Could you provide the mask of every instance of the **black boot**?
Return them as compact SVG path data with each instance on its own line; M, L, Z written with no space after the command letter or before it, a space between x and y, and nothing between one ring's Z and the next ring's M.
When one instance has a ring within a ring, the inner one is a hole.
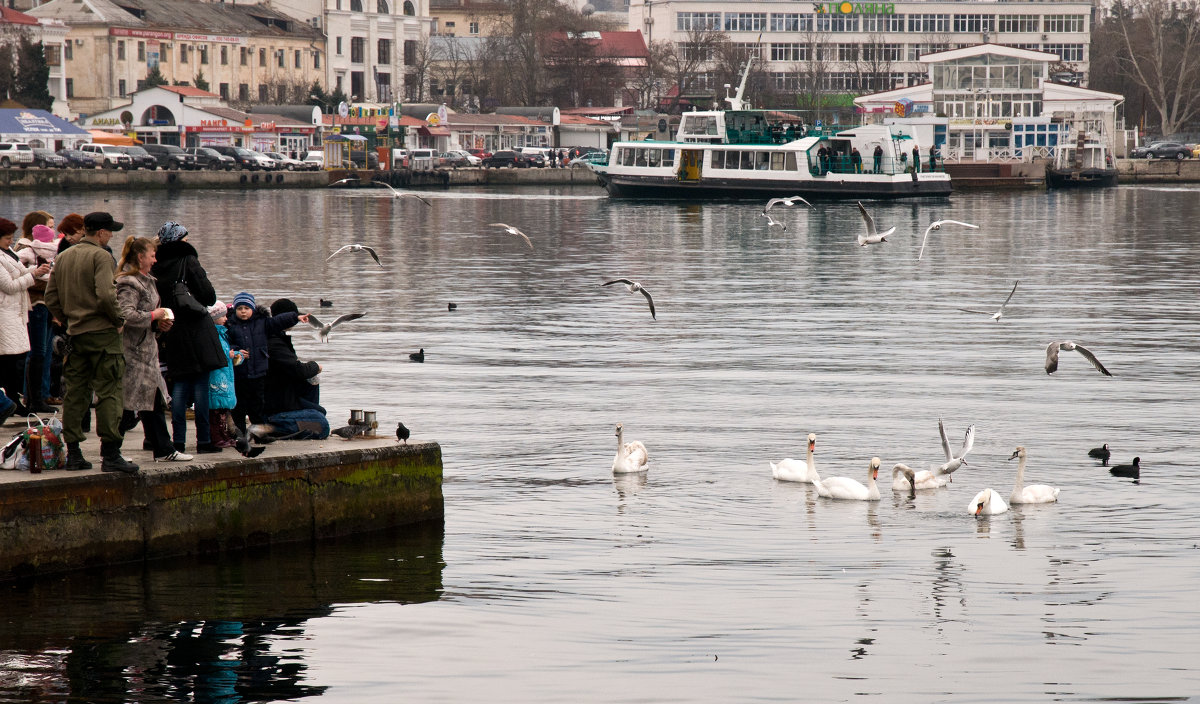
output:
M137 465L125 458L120 453L120 443L115 443L101 442L101 449L102 460L101 467L101 472L118 472L130 474L138 473L139 468Z
M224 449L221 447L217 447L212 441L207 443L198 443L196 449L196 454L205 454L220 453Z
M81 451L78 443L67 443L67 456L63 468L64 470L77 471L90 470L94 466L84 458Z

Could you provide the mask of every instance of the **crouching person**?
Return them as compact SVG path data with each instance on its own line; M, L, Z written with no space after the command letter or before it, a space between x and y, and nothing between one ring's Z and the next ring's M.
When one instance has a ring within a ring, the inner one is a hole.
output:
M271 333L268 338L269 359L265 383L264 410L267 420L266 427L258 426L258 434L264 433L281 438L310 439L325 439L330 432L325 410L319 403L319 375L322 369L316 362L299 360L290 337L282 329ZM275 301L271 306L271 314L276 318L288 313L299 314L296 304L287 298Z

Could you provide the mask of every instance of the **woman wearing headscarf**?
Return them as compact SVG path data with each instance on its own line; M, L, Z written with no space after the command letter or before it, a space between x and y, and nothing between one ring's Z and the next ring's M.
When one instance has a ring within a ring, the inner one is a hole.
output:
M30 349L27 327L29 304L28 289L34 285L35 277L47 274L50 270L50 266L28 267L21 263L17 254L12 249L13 239L17 228L14 222L0 218L0 388L4 389L0 396L0 424L16 412L27 412L20 402L20 393L23 383L24 358Z
M195 405L196 449L198 453L222 452L213 443L210 429L208 401L210 372L225 365L226 361L214 323L207 310L198 314L181 306L174 293L174 283L182 281L194 299L207 308L216 302L215 291L199 261L197 251L187 240L188 230L178 222L168 221L159 229L157 259L151 270L162 304L172 309L175 319L173 327L164 336L163 352L171 389L172 430L175 449L181 452L185 450L187 428L186 411L190 405Z

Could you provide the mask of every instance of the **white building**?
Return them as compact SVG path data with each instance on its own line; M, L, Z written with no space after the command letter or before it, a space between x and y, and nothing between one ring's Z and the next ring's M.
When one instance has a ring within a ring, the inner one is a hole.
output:
M70 117L67 81L63 59L69 28L63 21L52 18L37 18L6 7L0 7L0 45L14 46L20 34L27 34L31 41L42 44L45 58L50 72L48 90L55 99L50 112L61 117Z

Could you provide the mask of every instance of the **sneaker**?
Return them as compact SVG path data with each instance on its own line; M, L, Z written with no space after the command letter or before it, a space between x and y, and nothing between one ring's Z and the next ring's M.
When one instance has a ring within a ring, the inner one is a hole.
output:
M170 454L163 457L155 457L154 462L186 462L195 459L192 455L177 451L174 451Z
M137 465L119 454L112 456L103 458L101 465L101 472L117 472L131 474L137 473L140 469Z

